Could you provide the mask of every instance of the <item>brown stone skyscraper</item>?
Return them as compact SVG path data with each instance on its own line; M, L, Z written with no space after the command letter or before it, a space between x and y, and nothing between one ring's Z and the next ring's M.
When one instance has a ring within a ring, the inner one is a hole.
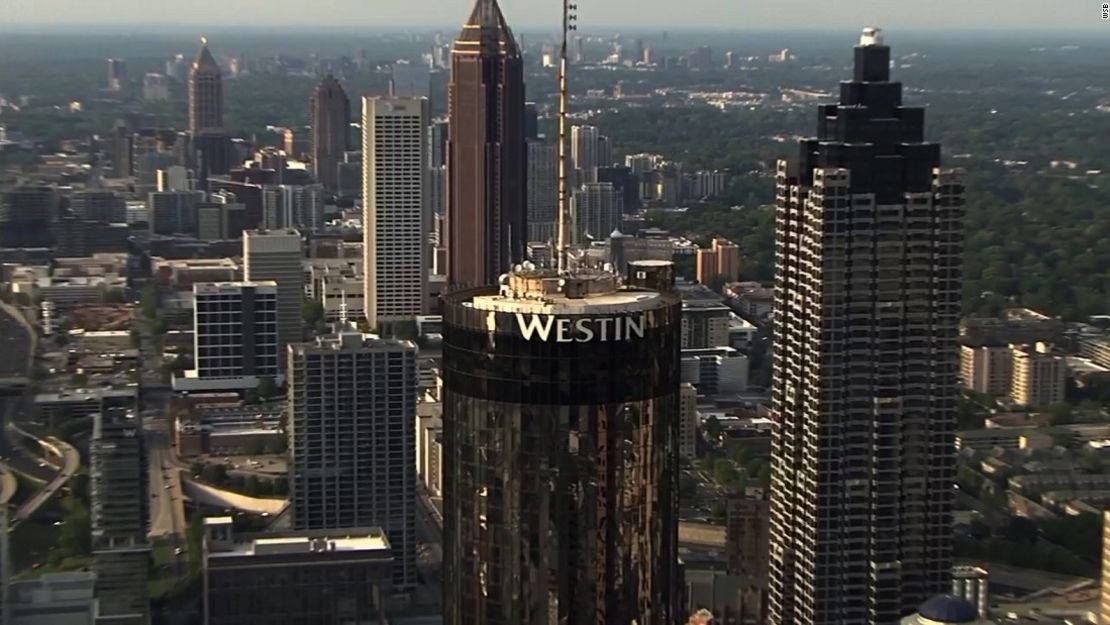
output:
M526 157L523 65L520 50L496 0L478 0L452 51L449 103L448 213L449 283L451 288L491 285L516 262L523 260L527 238L526 219Z
M338 164L343 162L344 154L348 147L350 115L350 104L341 84L329 73L319 84L311 100L310 110L312 129L312 154L314 171L317 182L323 185L328 191L335 191L338 185Z
M188 82L189 133L195 135L208 131L223 132L223 104L222 75L219 67L208 48L206 38L202 38L202 46L190 70Z
M229 170L230 140L224 129L222 75L219 67L208 48L206 38L202 38L202 46L190 70L188 82L189 134L192 144L192 163L201 173L201 177L211 174L224 174Z

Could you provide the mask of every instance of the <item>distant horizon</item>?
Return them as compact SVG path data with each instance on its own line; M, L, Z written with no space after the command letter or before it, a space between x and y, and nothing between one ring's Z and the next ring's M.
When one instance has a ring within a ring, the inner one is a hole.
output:
M121 24L68 22L64 23L44 23L0 24L0 33L18 34L24 33L68 35L78 32L92 36L99 35L138 34L196 36L207 33L277 34L286 35L332 33L353 35L408 34L434 34L458 30L462 25L402 24L370 27L345 24L322 24L298 25L272 24L216 25L209 23L139 23ZM918 35L946 35L959 36L1024 34L1049 35L1106 36L1102 29L1095 27L943 27L886 28L881 24L862 23L857 27L760 27L738 28L703 26L627 26L598 24L572 33L587 36L636 35L747 34L822 34L835 35L856 34L866 26L877 26L887 33ZM537 24L512 28L516 34L556 33L559 26L548 28Z
M786 4L772 0L682 0L681 5L670 0L575 0L582 30L613 29L626 32L647 30L720 31L842 30L871 24L896 30L994 30L1012 32L1066 30L1110 32L1110 20L1101 20L1101 0L1069 0L1064 7L1039 0L931 0L925 11L916 3L881 0L795 0ZM261 12L262 4L239 1L232 11L225 0L192 0L187 3L165 0L105 0L97 4L85 0L6 0L3 30L15 28L72 28L111 27L116 29L147 28L213 28L214 21L232 28L324 28L397 30L458 28L463 23L474 5L474 0L409 0L401 3L359 0L316 0L307 12L303 3L286 0L269 0ZM561 22L561 3L556 0L498 0L513 30L555 30Z

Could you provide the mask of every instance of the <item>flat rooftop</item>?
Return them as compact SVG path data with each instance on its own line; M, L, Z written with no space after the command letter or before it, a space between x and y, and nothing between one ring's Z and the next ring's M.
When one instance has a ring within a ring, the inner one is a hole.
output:
M472 301L462 304L479 310L510 313L555 314L598 314L636 312L660 307L664 296L655 291L626 290L619 287L617 276L606 272L589 270L561 275L552 270L525 269L511 274L503 282L497 294L475 296Z
M235 543L227 550L210 552L209 558L246 557L257 557L320 553L363 553L368 552L391 553L391 547L383 532L378 530L369 533L349 534L342 533L294 536L259 537L249 541Z
M237 291L246 288L251 288L268 287L276 290L277 286L276 281L257 281L253 282L249 281L227 282L197 283L193 285L195 294L211 294Z

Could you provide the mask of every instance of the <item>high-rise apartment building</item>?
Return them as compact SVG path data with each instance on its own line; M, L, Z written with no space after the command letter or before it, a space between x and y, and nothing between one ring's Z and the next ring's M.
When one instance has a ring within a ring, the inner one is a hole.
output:
M575 172L575 184L579 185L597 181L596 174L596 167L609 164L601 160L601 137L597 127L586 125L580 125L571 127L570 148L570 164Z
M278 350L278 285L272 281L256 283L248 282L200 283L192 285L195 303L194 330L195 378L202 380L247 379L249 386L257 383L257 379L265 377L273 378L284 373L283 362L279 363Z
M386 340L345 330L334 336L292 346L288 353L290 378L289 476L294 528L324 530L372 526L383 527L393 549L393 590L404 592L416 583L415 552L415 432L417 391L416 348L412 342Z
M51 246L50 227L59 214L59 197L55 188L44 185L23 185L9 188L0 188L0 247L16 248L21 247L47 247Z
M314 185L267 185L263 187L263 228L273 230L292 229L311 234L324 228L325 187L316 183Z
M571 214L575 244L586 246L591 241L604 241L620 227L622 211L621 196L611 183L601 183L591 182L583 185L573 192L571 199Z
M285 346L303 340L302 306L304 297L303 245L301 235L297 230L287 229L283 230L248 230L243 232L243 246L244 280L251 282L273 281L277 287L277 343L279 355L284 355Z
M854 78L841 83L841 102L818 107L818 137L801 141L798 160L778 162L771 503L770 622L774 625L888 625L911 613L929 597L949 591L951 575L953 482L956 470L954 431L957 423L963 198L961 173L940 169L940 146L923 140L924 108L902 105L902 84L890 81L891 53L877 29L866 29L855 51Z
M365 282L366 317L374 327L399 321L413 320L424 311L430 253L426 241L430 227L427 152L428 101L424 98L366 97L363 102L363 179Z
M123 59L111 58L107 58L107 89L110 91L119 92L124 90L127 84L127 74L126 63Z
M727 282L734 282L739 280L740 264L740 250L738 246L725 239L719 238L713 238L711 244L712 249L717 253L717 274L724 277Z
M180 234L197 235L198 205L203 202L205 193L198 191L156 191L148 194L148 203L151 233L165 235Z
M527 181L527 210L528 240L545 242L557 239L558 203L558 150L556 145L542 140L528 140Z
M455 43L451 56L451 76L448 90L449 110L448 177L448 282L451 289L495 284L502 273L524 259L527 240L526 149L524 122L524 78L521 52L496 0L476 0L473 11Z
M433 168L446 167L448 158L449 123L446 119L438 118L430 123L428 130L429 144L428 152L429 156L429 167Z
M1065 360L1062 356L1053 352L1052 346L1042 343L1034 345L1011 346L1013 362L1012 367L1013 374L1010 395L1011 400L1018 405L1036 408L1041 408L1063 403L1065 399L1067 368Z
M317 182L330 192L335 192L338 188L338 171L349 145L350 102L341 85L332 75L328 74L318 85L310 102L312 133L312 143L311 147L314 173Z
M680 585L677 567L677 484L679 453L679 340L681 304L674 294L617 287L615 276L602 272L561 275L552 270L512 272L504 285L455 292L445 296L443 357L444 621L447 625L490 625L566 623L674 624Z
M767 623L768 561L770 518L769 506L763 488L749 487L742 493L736 493L729 496L726 509L726 551L728 574L739 577L739 585L736 596L735 617L737 623Z
M188 128L191 144L190 160L195 160L199 170L211 174L224 174L229 170L230 142L224 128L224 103L221 70L207 47L207 39L202 38L201 48L190 69L187 88L188 94Z
M1110 623L1110 509L1103 514L1103 532L1101 589L1099 611L1101 622Z
M71 212L81 219L106 223L126 223L126 202L123 197L113 191L104 191L88 190L75 193L71 199L70 206Z
M1009 345L994 346L990 345L980 346L961 345L960 377L963 387L974 392L998 396L1009 394L1012 388L1014 356Z
M697 404L697 390L691 383L682 383L680 389L680 431L679 444L680 456L691 461L696 459L697 444L699 428Z
M93 431L89 447L90 467L89 482L91 539L96 577L96 594L99 602L97 624L144 625L150 622L147 583L151 550L147 534L149 522L149 492L144 434L139 413L120 408L110 408L93 415Z
M149 102L163 102L169 100L170 94L169 80L164 74L156 73L146 73L143 77L141 94L144 101Z
M705 285L711 285L719 273L720 264L719 253L714 249L709 249L699 248L696 252L696 278L699 283Z

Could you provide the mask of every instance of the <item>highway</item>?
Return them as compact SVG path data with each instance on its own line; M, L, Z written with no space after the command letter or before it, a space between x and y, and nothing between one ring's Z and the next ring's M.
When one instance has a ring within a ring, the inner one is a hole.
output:
M148 425L144 428L148 453L148 466L150 497L150 510L151 518L150 535L152 539L175 537L184 541L187 524L184 517L180 471L168 461L169 450L166 435L155 427Z
M40 482L48 482L56 475L57 469L44 461L25 445L17 428L14 424L21 400L17 398L0 398L0 456L0 460L16 471L27 475Z
M45 440L41 440L40 444L62 460L62 465L60 470L48 484L20 507L12 517L12 526L17 525L21 522L30 518L44 505L60 491L77 472L80 467L80 455L76 448L58 439L51 437Z
M34 337L27 323L17 308L0 301L0 351L5 355L0 360L0 378L6 377L27 376L33 364L32 358L34 343Z
M17 491L18 483L13 473L2 463L0 463L0 506L7 505Z

